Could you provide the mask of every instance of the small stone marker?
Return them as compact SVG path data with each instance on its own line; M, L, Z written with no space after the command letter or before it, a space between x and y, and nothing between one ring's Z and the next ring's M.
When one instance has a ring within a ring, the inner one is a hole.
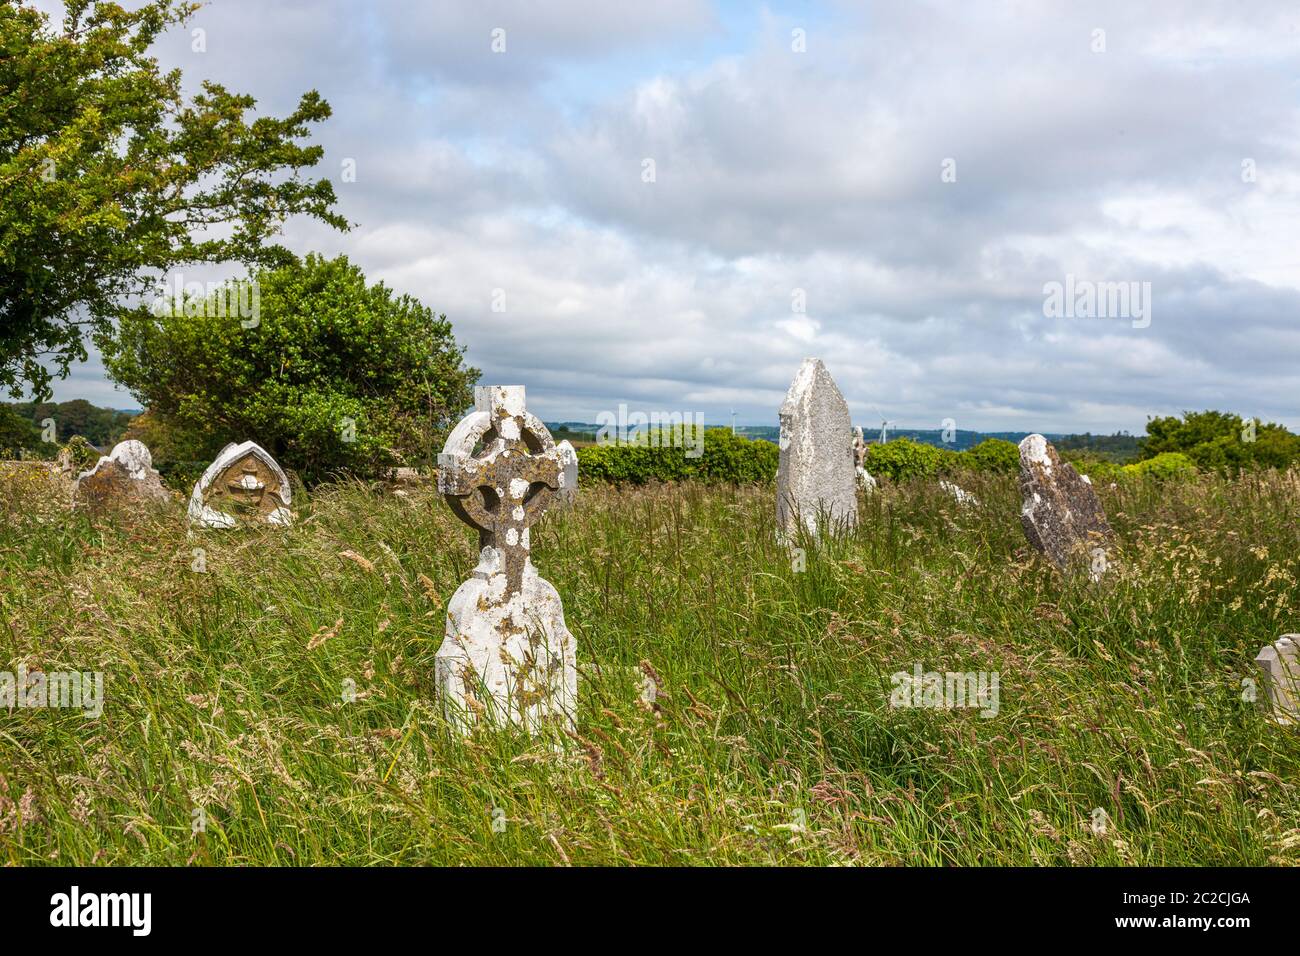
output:
M1265 646L1254 660L1262 671L1272 717L1277 723L1286 725L1300 723L1300 634L1289 634L1281 636L1274 644Z
M562 452L543 423L526 410L524 386L475 387L475 409L455 427L438 459L438 487L455 514L480 534L480 561L471 578L462 583L448 603L445 639L435 655L436 689L449 716L463 732L482 718L497 726L517 724L534 733L546 722L570 729L575 725L577 694L576 641L565 625L561 600L554 587L538 575L530 559L530 528L555 500L572 502L576 491L577 459Z
M191 524L220 529L261 524L286 526L292 524L291 493L287 477L269 453L251 440L239 444L229 443L206 470L195 485L188 505L188 516Z
M977 507L980 503L978 497L972 493L967 491L954 483L942 479L939 483L940 488L954 499L959 506L966 507Z
M73 498L75 505L97 509L118 505L130 505L164 503L171 500L171 495L163 486L158 472L152 468L151 455L146 445L138 440L127 440L116 445L107 456L101 457L92 469L80 473L73 484Z
M556 494L558 502L564 506L570 506L575 503L577 494L578 466L579 462L576 451L568 439L556 444L556 450L562 466L563 478L560 489Z
M812 534L817 534L819 521L824 519L836 530L851 529L857 522L857 503L851 421L847 404L820 358L805 358L780 409L780 449L777 482L777 531L787 540L793 537L801 523Z
M1031 434L1021 441L1019 485L1023 500L1021 515L1023 529L1029 542L1062 570L1068 568L1072 560L1083 558L1091 561L1092 577L1099 578L1106 568L1106 552L1114 537L1098 497L1090 482L1084 481L1070 464L1062 462L1053 446L1040 434Z
M859 486L869 494L875 491L877 487L876 479L867 470L865 466L868 449L861 426L854 426L853 431L854 438L853 443L853 451L856 475Z

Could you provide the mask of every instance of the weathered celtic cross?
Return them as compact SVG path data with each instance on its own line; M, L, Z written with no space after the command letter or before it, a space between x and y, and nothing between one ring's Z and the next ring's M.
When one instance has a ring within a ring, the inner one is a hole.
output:
M462 421L449 438L439 459L438 487L455 513L480 533L480 548L495 548L506 577L506 594L519 592L530 554L529 529L550 506L552 495L560 490L566 478L559 451L546 427L525 409L523 386L476 387L476 410ZM476 455L473 447L481 444L482 450Z
M576 488L577 459L567 441L556 445L544 424L526 410L523 386L492 386L475 388L476 408L452 431L438 460L438 488L458 517L480 532L480 561L471 578L463 583L448 603L446 637L436 656L438 691L464 726L490 710L496 723L518 722L533 730L543 720L560 718L571 723L576 699L575 641L564 624L562 605L555 589L537 574L530 561L529 529L556 499L571 500Z

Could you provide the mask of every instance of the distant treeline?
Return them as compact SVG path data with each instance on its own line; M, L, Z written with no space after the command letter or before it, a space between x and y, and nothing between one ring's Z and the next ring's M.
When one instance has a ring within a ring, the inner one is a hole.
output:
M1087 452L1090 456L1119 463L1131 462L1139 456L1141 439L1124 431L1109 435L1095 435L1087 433L1067 435L1053 441L1059 451L1074 451Z
M16 458L21 451L42 454L51 452L55 445L63 443L74 436L80 436L98 448L105 449L120 440L131 420L138 413L98 407L83 398L62 402L44 402L0 403L0 456ZM42 440L51 430L54 441L51 445ZM46 421L53 422L47 432Z
M1204 471L1232 473L1255 467L1287 468L1300 462L1300 437L1281 426L1214 410L1150 419L1145 436L1091 434L1047 435L1064 457L1095 477L1110 478L1123 466L1126 472L1176 475ZM596 442L597 426L575 422L548 424L556 441L568 439L578 446L583 473L596 480L638 483L650 480L768 481L776 468L778 427L754 426L709 428L698 457L687 457L681 442L636 442L620 447ZM167 435L148 425L151 415L97 407L80 399L64 402L0 404L0 458L53 456L58 446L77 436L104 450L123 438L134 418L131 437L141 438L165 460L169 459ZM972 470L1014 473L1019 469L1016 444L1026 433L924 430L893 429L884 445L869 431L868 471L896 480ZM42 422L53 420L55 443L42 442Z

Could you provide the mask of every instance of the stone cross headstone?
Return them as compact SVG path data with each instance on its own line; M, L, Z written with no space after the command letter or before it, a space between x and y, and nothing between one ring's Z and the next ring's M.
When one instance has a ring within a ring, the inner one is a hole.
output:
M269 453L251 440L239 444L231 443L225 447L196 483L189 500L188 515L190 523L204 527L221 529L262 524L286 526L292 524L291 493L287 476Z
M1279 638L1275 643L1264 647L1254 661L1262 671L1267 698L1260 701L1270 708L1272 718L1278 723L1286 725L1300 723L1300 634L1287 634Z
M532 733L549 723L568 729L575 725L577 694L576 641L565 625L561 599L553 586L537 574L530 557L530 529L554 501L571 502L577 487L577 461L558 447L544 424L526 410L524 386L475 387L475 409L455 427L438 459L438 488L456 515L479 532L480 560L471 578L462 583L448 603L445 637L435 656L435 685L448 715L463 732L480 719L499 726L516 723Z
M101 457L93 468L79 474L73 486L73 500L76 505L96 509L108 506L163 503L171 500L171 496L162 484L159 474L152 466L151 455L146 445L137 440L127 440L116 445L107 456Z
M777 481L777 531L788 541L801 525L815 536L823 519L833 531L851 528L857 521L856 477L849 409L841 393L820 359L806 358L790 386L780 410L780 448Z
M1041 434L1031 434L1019 444L1020 465L1019 488L1023 499L1021 513L1022 525L1028 541L1062 570L1067 569L1073 560L1088 561L1093 579L1099 579L1107 566L1108 556L1114 537L1098 497L1090 482L1084 480L1069 463L1062 462L1053 446Z

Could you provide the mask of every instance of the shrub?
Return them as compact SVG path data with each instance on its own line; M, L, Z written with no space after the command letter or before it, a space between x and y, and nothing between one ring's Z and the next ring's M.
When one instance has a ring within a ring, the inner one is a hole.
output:
M84 437L80 435L74 435L60 449L61 454L66 457L69 463L74 477L82 472L89 470L97 464L101 456L100 452Z
M1113 482L1124 475L1124 467L1109 459L1086 453L1062 453L1062 459L1072 465L1079 474L1088 476L1095 484Z
M1175 452L1182 453L1201 469L1232 473L1254 466L1286 468L1300 459L1300 437L1275 423L1250 422L1235 415L1216 411L1184 412L1182 419L1174 416L1153 418L1147 422L1147 436L1139 441L1139 459L1150 460L1163 453Z
M917 478L930 478L938 474L943 466L951 463L959 453L953 452L906 438L898 438L883 444L877 443L868 446L865 468L875 477L884 477L894 481L902 481Z
M188 493L212 460L202 442L189 433L172 425L166 417L153 410L148 410L131 419L124 438L142 441L149 449L153 464L166 485Z
M1123 466L1123 471L1128 474L1153 477L1162 480L1187 478L1196 476L1198 470L1195 462L1189 456L1176 452L1164 452L1153 457L1133 464Z
M972 470L989 473L1013 475L1019 474L1019 447L1014 443L1003 439L986 438L963 453L963 464Z
M710 483L764 483L772 481L778 466L779 450L777 445L763 440L752 440L733 434L728 428L710 428L705 431L702 452L699 457L687 457L688 443L681 441L679 436L655 433L650 439L659 441L658 447L650 443L587 445L578 448L580 481L589 480L624 484L643 484L650 481L669 481L698 480Z
M36 449L41 444L39 431L30 423L6 405L0 405L0 458L18 458L21 452Z
M245 309L226 308L224 292L158 313L142 308L123 314L117 334L101 343L110 377L128 388L155 417L154 427L173 430L174 443L200 459L210 460L227 442L252 439L264 447L283 465L312 483L336 473L375 478L396 465L431 461L451 424L472 402L470 386L479 373L464 365L449 322L409 296L396 296L382 284L367 286L363 273L343 256L330 260L312 256L253 276L259 309L253 322ZM253 297L245 284L237 287L241 306Z

